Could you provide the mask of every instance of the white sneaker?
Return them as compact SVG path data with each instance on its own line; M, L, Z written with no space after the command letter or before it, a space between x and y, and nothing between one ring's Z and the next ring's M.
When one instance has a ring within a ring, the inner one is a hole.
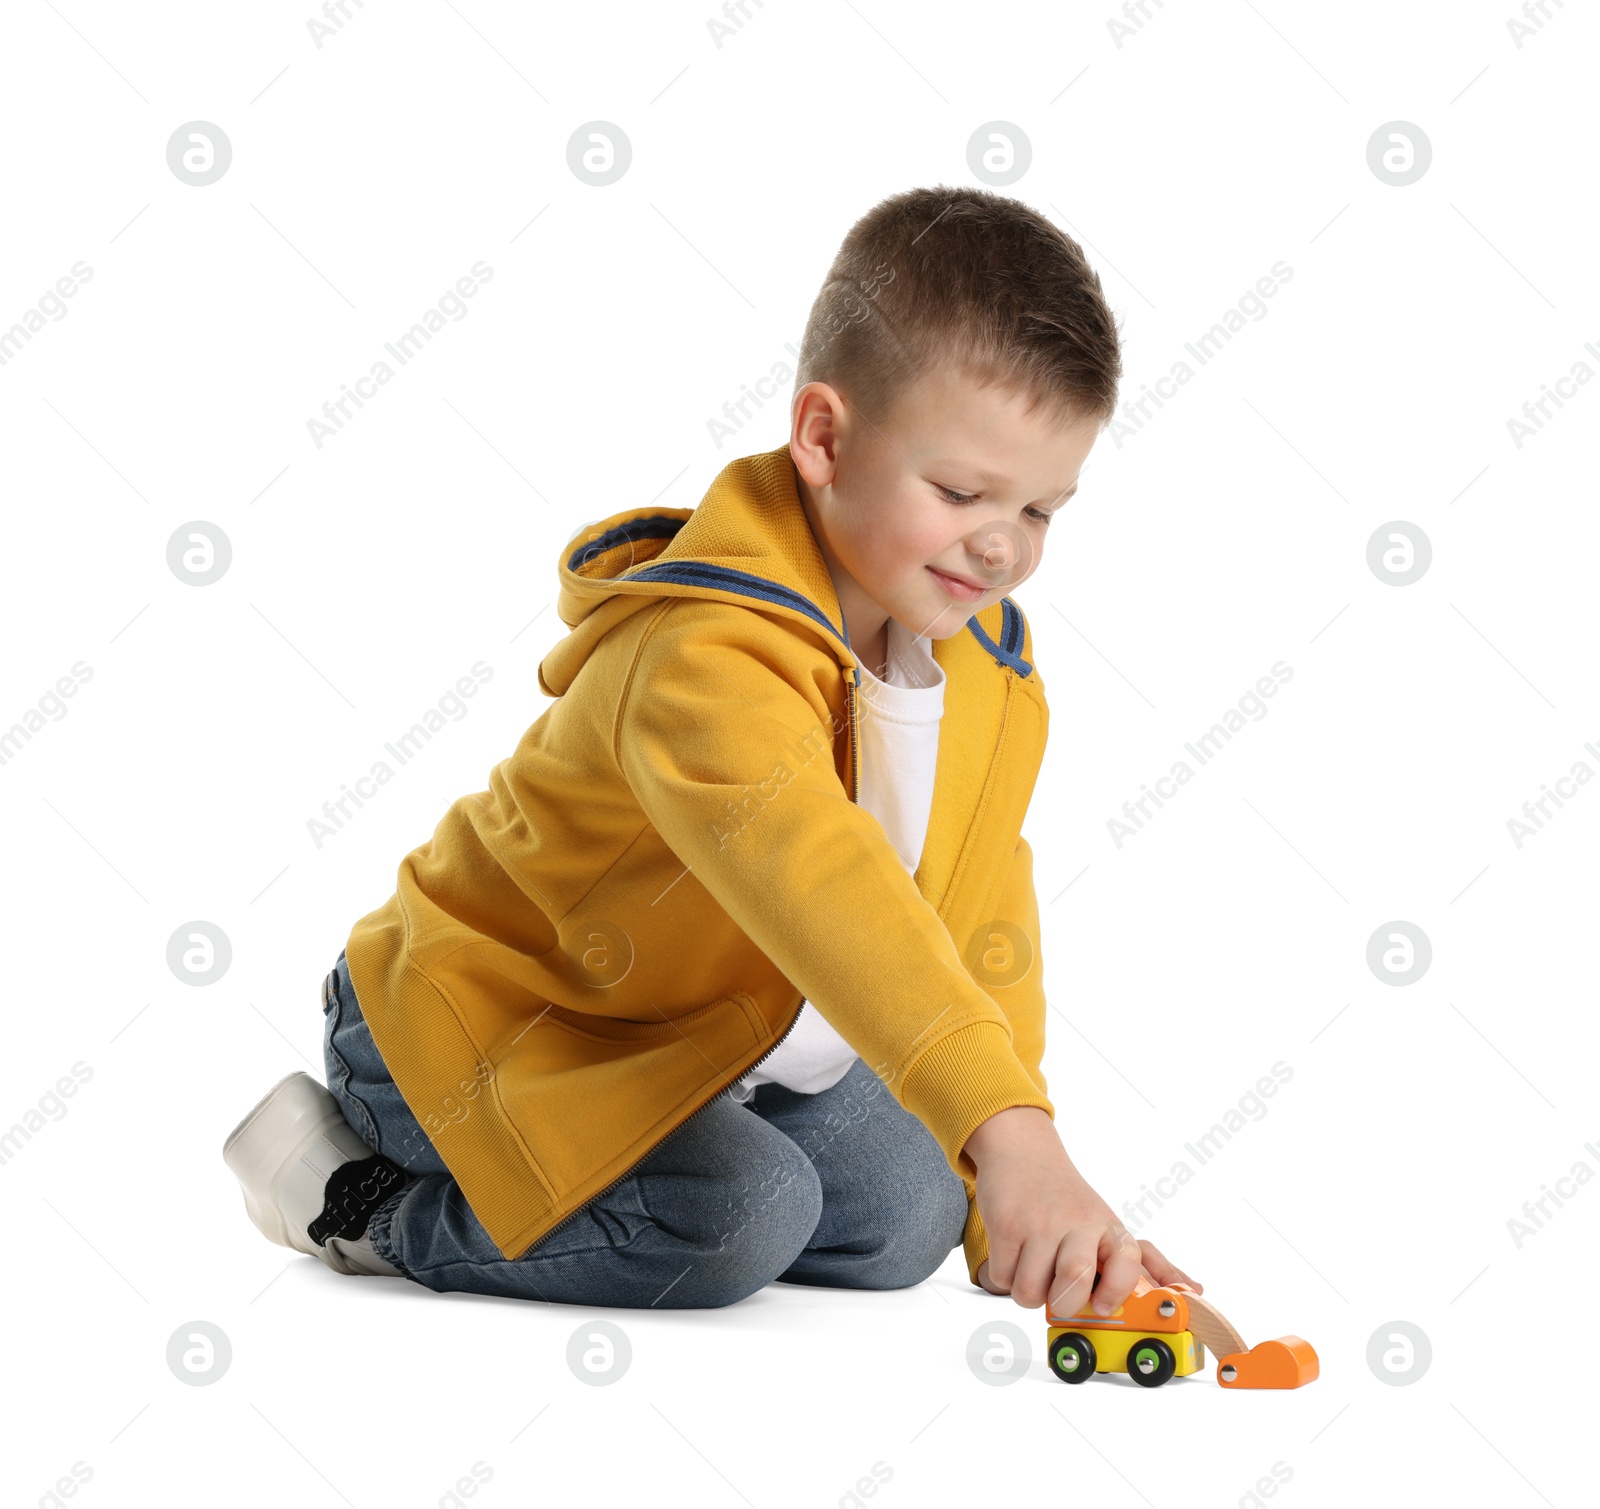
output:
M294 1071L276 1083L226 1138L222 1156L242 1184L247 1212L255 1226L274 1243L314 1256L339 1273L403 1276L401 1270L374 1253L366 1234L369 1215L406 1181L406 1171L373 1150L348 1123L332 1093L305 1071Z

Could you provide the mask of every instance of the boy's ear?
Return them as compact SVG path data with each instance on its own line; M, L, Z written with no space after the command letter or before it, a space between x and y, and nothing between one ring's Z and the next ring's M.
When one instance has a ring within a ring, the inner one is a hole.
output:
M839 427L844 411L844 399L826 383L815 382L806 385L795 398L789 449L791 457L802 478L810 487L823 487L832 484L836 473Z

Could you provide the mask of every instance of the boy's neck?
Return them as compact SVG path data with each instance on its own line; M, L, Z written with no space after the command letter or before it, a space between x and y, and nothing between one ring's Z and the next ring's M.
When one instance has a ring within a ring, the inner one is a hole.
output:
M796 473L796 485L802 505L835 590L849 642L857 659L871 672L877 675L888 659L888 613L855 580L834 554L822 526L815 498L808 483Z

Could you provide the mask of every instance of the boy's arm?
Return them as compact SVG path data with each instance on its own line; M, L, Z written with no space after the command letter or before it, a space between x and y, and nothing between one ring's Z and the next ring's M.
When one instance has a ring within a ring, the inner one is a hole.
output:
M996 917L1019 926L1032 945L1032 962L1020 982L990 990L1004 1010L1012 1026L1014 1051L1037 1087L1040 1097L1047 1097L1047 1083L1041 1067L1045 1041L1046 1001L1043 986L1043 963L1040 945L1041 931L1032 874L1032 851L1026 839L1020 838L994 910ZM979 1288L977 1271L989 1254L987 1237L976 1201L975 1178L962 1174L968 1200L968 1219L963 1235L963 1249L971 1282Z
M1017 1055L1010 1019L966 968L945 924L918 889L877 819L849 799L835 767L833 739L846 737L821 690L829 680L820 650L815 667L797 667L794 629L748 609L701 599L677 599L646 629L619 703L613 748L619 764L646 816L680 860L744 932L886 1082L898 1101L930 1130L957 1176L972 1180L977 1170L963 1150L972 1130L1000 1110L1023 1104L1054 1113L1038 1079Z

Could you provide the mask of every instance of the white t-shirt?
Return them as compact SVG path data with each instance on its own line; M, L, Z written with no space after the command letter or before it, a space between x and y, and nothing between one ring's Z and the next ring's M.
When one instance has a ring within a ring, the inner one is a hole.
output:
M859 805L877 817L908 871L914 873L920 861L930 815L946 677L932 655L931 641L904 628L892 617L887 624L888 667L883 681L862 664L858 703L858 730L861 771ZM848 1071L858 1055L808 1000L804 1001L794 1026L775 1051L733 1087L732 1098L747 1103L759 1083L776 1082L801 1093L815 1094L834 1086Z

